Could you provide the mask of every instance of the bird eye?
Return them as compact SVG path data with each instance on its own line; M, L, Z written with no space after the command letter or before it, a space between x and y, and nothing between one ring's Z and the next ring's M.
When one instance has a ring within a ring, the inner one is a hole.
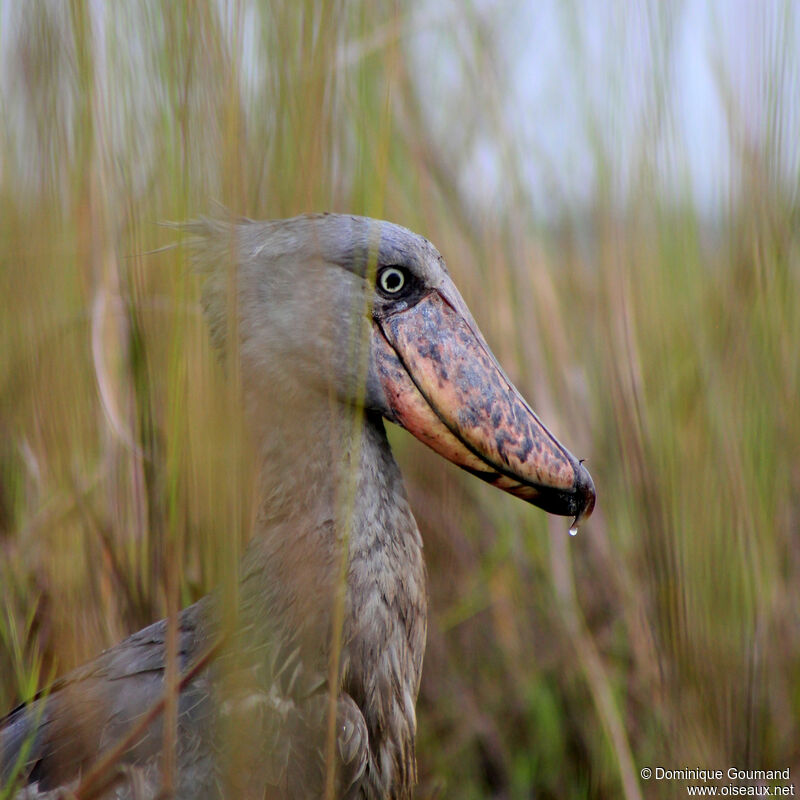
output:
M388 294L397 294L406 284L406 276L404 271L396 267L387 267L381 271L378 277L379 288Z

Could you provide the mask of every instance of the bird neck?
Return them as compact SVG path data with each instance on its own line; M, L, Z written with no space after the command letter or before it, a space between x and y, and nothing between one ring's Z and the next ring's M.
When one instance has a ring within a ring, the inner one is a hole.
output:
M280 404L271 415L269 429L259 441L260 499L254 535L243 565L242 614L249 629L269 619L267 635L300 648L305 668L328 676L332 653L339 651L340 690L347 692L361 709L369 730L372 752L366 775L378 793L401 797L410 794L415 779L414 740L416 726L414 709L419 686L426 631L426 587L419 532L411 513L399 469L392 455L381 417L328 400L314 404ZM340 648L333 647L337 635Z

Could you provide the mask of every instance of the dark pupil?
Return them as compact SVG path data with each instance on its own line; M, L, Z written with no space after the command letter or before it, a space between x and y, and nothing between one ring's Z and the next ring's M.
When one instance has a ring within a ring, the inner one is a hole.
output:
M384 283L385 288L389 291L396 291L402 284L402 275L396 271L392 271L387 275L385 276Z

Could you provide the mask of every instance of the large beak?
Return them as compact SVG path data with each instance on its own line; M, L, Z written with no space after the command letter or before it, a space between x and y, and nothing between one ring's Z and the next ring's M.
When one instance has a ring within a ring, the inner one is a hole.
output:
M551 513L575 517L575 525L590 516L595 503L595 489L589 472L543 425L501 369L477 327L455 286L448 280L409 309L377 318L374 353L380 377L393 420L441 455L480 478Z

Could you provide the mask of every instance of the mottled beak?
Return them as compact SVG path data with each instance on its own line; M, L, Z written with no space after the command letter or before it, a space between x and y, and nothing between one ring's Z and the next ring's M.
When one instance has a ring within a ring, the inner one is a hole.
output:
M553 514L575 517L575 526L590 515L595 503L595 486L587 470L544 426L499 366L453 283L448 279L410 308L375 318L375 359L391 414L391 418L448 460L488 482Z

